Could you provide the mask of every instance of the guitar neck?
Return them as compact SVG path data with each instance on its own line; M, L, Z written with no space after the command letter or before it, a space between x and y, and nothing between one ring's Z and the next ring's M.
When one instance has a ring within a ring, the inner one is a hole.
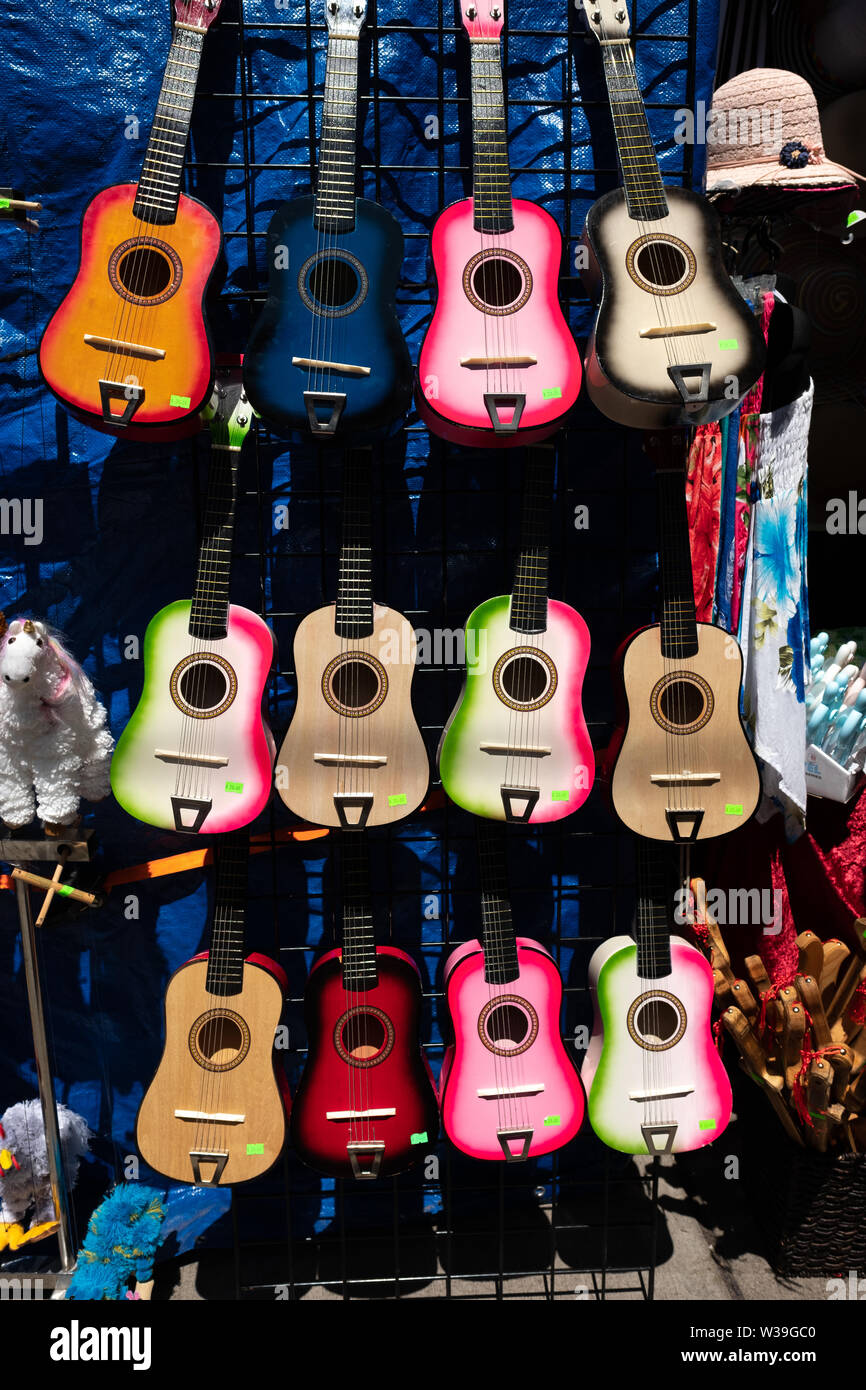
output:
M355 992L374 989L379 981L369 881L368 843L364 831L349 831L340 836L342 879L342 982L344 990Z
M698 653L698 639L687 509L685 494L685 470L683 464L657 470L659 529L659 559L661 602L660 626L662 656L672 660L684 660Z
M487 234L512 232L514 226L508 146L507 125L499 38L474 38L470 39L471 65L471 82L474 226L476 231Z
M604 68L623 178L629 216L635 220L652 221L667 217L669 210L660 170L628 39L602 40Z
M551 446L528 449L524 488L520 552L518 558L512 592L509 626L514 632L536 633L546 631L547 617L551 516L555 467L555 451Z
M338 636L354 640L372 635L373 628L371 502L370 495L372 454L368 449L347 450L344 465L342 515L342 530L335 621L335 631Z
M485 982L493 984L505 984L515 980L520 976L510 900L508 896L505 851L505 829L500 823L479 819L477 821L477 835L483 930L482 940Z
M213 445L211 453L202 541L200 545L196 578L190 614L189 630L191 637L210 642L225 639L228 629L230 580L237 496L237 482L240 447Z
M242 991L245 953L245 909L247 889L249 844L248 829L220 835L213 849L216 876L215 905L206 979L206 992L219 996L236 995Z
M186 150L205 33L206 29L180 24L176 25L133 208L134 215L149 224L166 225L176 220Z
M640 979L655 979L669 975L671 971L670 928L671 876L669 872L670 862L664 851L670 847L640 837L637 842L637 901L635 925L635 936L637 947L637 973Z
M317 230L333 233L351 232L355 225L356 135L358 79L358 37L331 33L328 41L322 122L314 213L314 225Z

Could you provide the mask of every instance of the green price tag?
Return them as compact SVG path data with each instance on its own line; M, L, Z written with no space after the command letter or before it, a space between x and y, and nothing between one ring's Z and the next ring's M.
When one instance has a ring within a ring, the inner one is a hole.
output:
M170 398L170 406L174 407L189 408L191 401L190 397L176 395L172 394Z
M423 1132L412 1133L410 1137L410 1144L415 1145L426 1143L428 1139L428 1133L425 1131Z
M59 895L64 896L70 896L73 891L72 887L66 885L60 884L56 890Z
M725 815L743 815L743 804L725 804Z
M545 388L542 392L542 397L544 400L557 399L562 397L562 389L557 387L555 388Z
M866 218L866 212L856 210L851 212L848 218L847 223L848 228L855 226ZM5 200L0 201L0 206L5 205Z
M7 198L0 198L0 209L8 209L11 204L11 200Z
M699 1120L699 1130L713 1130L717 1128L717 1123L715 1119Z
M738 339L725 339L719 341L719 348L723 351L728 351L737 350L739 346Z
M243 791L243 782L231 782L229 781L225 783L225 792L240 793Z
M569 792L566 790L553 790L551 794L553 801L569 801Z
M546 1126L550 1126L559 1125L561 1122L561 1117L558 1115L551 1115L544 1118L543 1123Z
M264 1155L264 1143L255 1144L253 1143L248 1143L246 1147L246 1152L248 1156L260 1155Z
M406 794L397 794L388 796L388 801L389 806L393 807L407 804L407 798Z

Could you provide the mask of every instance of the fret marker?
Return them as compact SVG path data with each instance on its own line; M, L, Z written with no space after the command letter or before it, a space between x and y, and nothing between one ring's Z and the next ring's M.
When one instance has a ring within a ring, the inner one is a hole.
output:
M229 781L225 783L225 792L240 793L243 791L243 782L233 782Z
M569 801L569 792L566 790L553 790L551 794L552 801Z
M246 1154L249 1156L260 1155L264 1155L264 1143L254 1144L247 1143L246 1147Z
M191 398L189 397L172 394L170 398L170 406L184 408L189 408L191 404Z
M545 388L542 392L542 398L546 400L561 398L562 396L562 390L558 386L553 388Z
M407 804L407 794L396 794L394 795L389 795L388 800L389 806L393 807Z
M743 815L743 804L725 804L725 815Z

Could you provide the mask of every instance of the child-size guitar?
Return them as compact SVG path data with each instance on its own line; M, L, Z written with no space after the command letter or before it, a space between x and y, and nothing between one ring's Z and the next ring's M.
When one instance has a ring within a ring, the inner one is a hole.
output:
M435 310L420 351L416 400L420 415L431 430L450 441L482 447L519 445L544 438L556 430L578 397L581 381L580 356L558 301L558 285L563 247L561 231L549 213L534 203L512 197L500 46L505 0L461 0L461 19L470 39L472 91L473 195L442 211L432 230L431 255L437 290Z
M629 41L630 25L626 0L583 0L590 30L600 42L624 185L596 201L587 218L584 240L590 256L583 280L600 309L586 357L587 388L596 406L611 419L638 429L716 421L730 413L761 376L766 348L758 322L724 270L719 220L706 199L690 190L664 185L636 74Z
M275 744L263 712L266 684L276 649L270 629L256 613L229 602L231 563L239 462L242 445L250 425L251 411L236 368L224 368L218 375L211 410L212 447L203 533L193 600L179 600L162 609L149 623L144 637L144 690L117 745L110 768L113 794L128 813L153 826L195 833L227 832L248 824L261 812L270 797Z
M361 828L395 822L411 814L424 798L430 778L426 748L412 710L411 691L417 644L414 630L402 614L373 602L370 477L371 450L349 450L344 461L342 536L336 601L304 617L295 636L294 651L298 703L277 759L276 786L287 806L302 819L322 825Z
M215 847L216 886L210 949L181 966L170 979L165 998L165 1045L160 1065L144 1096L135 1126L138 1146L144 1160L158 1172L174 1180L205 1186L227 1186L252 1179L269 1170L280 1154L285 1138L288 1089L273 1049L288 980L278 963L256 953L245 958L244 931L249 844L247 831L223 837Z
M647 448L655 457L658 493L660 622L635 633L620 649L620 724L612 743L611 797L618 816L634 833L652 839L692 842L725 834L745 824L754 813L761 793L757 763L741 722L740 709L743 657L735 637L715 625L697 622L685 490L685 470L688 447L686 431L673 431L647 438Z
M468 617L465 634L466 671L462 695L447 724L440 743L438 762L443 786L450 798L474 814L494 819L537 823L560 819L577 809L590 793L594 775L594 757L581 704L582 684L589 656L590 636L583 618L564 602L548 599L548 568L555 451L543 446L529 450L524 496L522 538L512 594L486 600Z
M313 196L295 197L277 209L267 231L268 299L252 330L244 359L245 385L256 411L288 432L311 434L318 439L378 434L401 418L411 401L411 361L396 316L395 297L403 256L403 233L393 216L376 202L356 197L356 122L359 38L366 19L367 0L329 0L324 9L329 33L316 190Z
M291 1136L296 1153L310 1166L329 1175L369 1180L403 1171L422 1158L438 1135L438 1107L432 1078L420 1044L421 983L417 967L406 953L393 946L376 946L370 895L367 836L354 830L340 836L343 884L341 946L320 958L313 966L305 991L305 1014L310 1048L292 1109Z
M594 1029L581 1071L588 1098L588 1114L594 1131L609 1147L630 1154L686 1152L712 1143L728 1125L732 1108L731 1085L712 1035L713 971L706 959L693 945L670 933L670 906L675 900L665 857L671 850L642 839L638 843L638 894L634 938L622 935L605 940L590 958L589 975L594 1007Z
M444 1129L455 1146L475 1158L514 1162L536 1157L562 1147L578 1133L585 1109L581 1080L562 1042L560 1031L562 981L552 957L539 942L515 935L506 883L504 826L478 820L483 939L469 941L452 952L445 965L446 997L455 1039L446 1051L438 1089Z
M39 365L48 387L79 419L100 430L133 439L173 439L200 429L199 413L212 392L213 361L203 302L210 276L221 248L221 232L215 217L201 202L181 192L184 159L204 38L219 11L221 0L175 0L176 25L139 182L106 188L89 203L82 222L80 263L74 282L46 328L39 349Z

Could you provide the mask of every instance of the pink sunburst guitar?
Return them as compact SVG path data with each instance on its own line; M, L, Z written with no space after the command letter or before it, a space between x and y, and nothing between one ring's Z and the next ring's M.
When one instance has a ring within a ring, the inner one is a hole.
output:
M432 431L453 442L481 447L519 445L553 434L578 397L582 373L579 354L558 302L558 285L563 247L561 231L548 212L531 202L512 198L500 49L505 0L462 0L461 13L471 44L473 147L473 195L445 209L432 228L431 253L437 288L437 304L421 348L415 397L420 415Z
M440 1102L443 1125L453 1144L474 1158L515 1162L539 1156L563 1147L579 1132L584 1112L584 1096L579 1076L565 1049L560 1033L561 979L552 957L536 940L515 937L505 879L505 828L492 822L477 821L482 894L483 939L465 943L452 952L445 966L446 996L455 1038L446 1052L440 1079Z

